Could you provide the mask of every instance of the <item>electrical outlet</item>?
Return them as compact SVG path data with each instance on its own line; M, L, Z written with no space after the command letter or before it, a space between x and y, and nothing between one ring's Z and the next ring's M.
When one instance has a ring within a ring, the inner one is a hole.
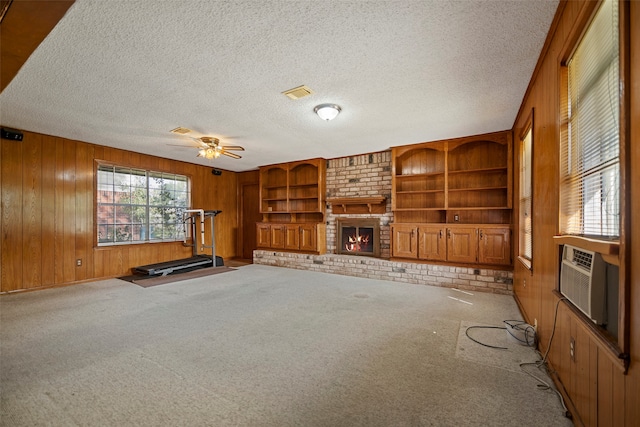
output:
M456 214L454 216L454 221L457 222L459 221L459 216L460 215Z
M570 339L570 354L571 360L575 362L575 340L572 336Z
M524 279L523 282L523 287L526 287L526 279Z
M76 265L78 266L82 266L82 259L77 259L76 261Z

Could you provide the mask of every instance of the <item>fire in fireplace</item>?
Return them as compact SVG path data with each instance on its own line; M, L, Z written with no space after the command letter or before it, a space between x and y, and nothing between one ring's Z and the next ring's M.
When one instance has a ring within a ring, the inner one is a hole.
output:
M379 232L379 221L376 219L337 219L337 253L341 254L370 256L379 257L380 253Z

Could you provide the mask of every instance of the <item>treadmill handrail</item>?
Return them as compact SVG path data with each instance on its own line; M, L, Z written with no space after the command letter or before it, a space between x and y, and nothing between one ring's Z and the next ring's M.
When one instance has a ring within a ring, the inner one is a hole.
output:
M191 213L199 213L200 217L201 226L201 230L200 230L202 246L204 247L205 243L205 218L204 209L192 209L188 210L183 211L183 225L186 220L187 216L184 214ZM184 234L184 244L188 243L187 242L186 237L186 231Z

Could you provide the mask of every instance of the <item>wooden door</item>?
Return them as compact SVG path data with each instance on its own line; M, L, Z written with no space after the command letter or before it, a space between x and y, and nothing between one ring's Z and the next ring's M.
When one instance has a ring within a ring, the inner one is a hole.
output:
M299 227L300 232L299 233L300 238L299 240L300 246L300 250L309 251L317 251L317 235L316 224L301 224Z
M270 229L271 233L270 234L271 238L270 243L271 241L271 248L275 248L284 249L285 247L285 230L286 226L283 224L271 224Z
M285 249L292 250L300 250L300 227L296 224L287 224L284 229L285 235Z
M507 265L511 264L510 228L481 228L479 231L479 248L478 259L480 263L491 264L498 264Z
M474 227L447 228L447 261L466 263L477 263L478 239L478 229Z
M418 240L417 227L411 224L395 224L391 226L392 240L392 256L403 258L412 258L416 259L418 257L417 240Z
M271 248L271 229L270 224L266 223L257 223L256 227L257 247L264 248Z
M443 261L447 259L446 244L446 239L445 237L446 231L445 227L439 226L420 226L418 232L418 258L428 260L436 260Z
M259 185L256 183L246 184L241 186L241 199L242 207L241 211L242 219L238 239L242 246L239 252L243 259L253 259L253 250L257 248L257 242L256 225L261 219L259 204Z

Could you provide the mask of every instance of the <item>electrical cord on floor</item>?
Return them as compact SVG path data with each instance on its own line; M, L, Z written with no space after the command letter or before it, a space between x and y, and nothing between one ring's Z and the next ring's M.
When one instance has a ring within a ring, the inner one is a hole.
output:
M468 338L477 343L483 346L495 349L506 350L509 348L490 345L479 341L469 335L469 329L506 329L510 336L522 344L535 348L537 347L537 335L534 327L521 320L504 320L503 322L509 327L489 326L471 326L466 329L465 333ZM524 369L525 366L535 365L538 368L544 367L550 374L547 363L547 359L555 333L557 321L558 310L560 302L567 298L560 298L556 305L552 330L544 356L537 350L535 350L538 355L541 356L541 360L534 362L527 362L518 364L522 371L539 382L537 386L539 390L550 390L558 395L565 412L565 417L572 418L571 414L568 409L560 392L545 381ZM524 338L521 338L512 332L513 330L521 332Z
M535 379L540 383L536 386L541 390L550 390L558 395L565 412L565 417L572 418L570 411L568 409L560 392L545 381L524 369L524 367L532 365L537 367L539 369L543 366L549 374L549 371L547 363L547 359L555 333L557 321L558 308L561 301L567 298L560 298L556 304L554 316L554 320L552 330L544 356L541 357L541 360L534 362L530 362L520 363L520 367L523 372ZM540 352L536 351L536 353L541 356Z
M501 329L503 330L507 328L505 327L493 326L470 326L466 329L465 333L468 338L477 343L483 346L495 349L507 350L509 348L503 347L495 346L483 343L473 338L469 335L469 330L472 329Z
M537 344L537 336L535 328L524 321L518 320L506 320L502 321L509 327L506 329L508 334L514 339L524 345L535 348ZM522 338L516 335L513 331L517 331L522 334Z
M477 343L483 346L490 348L504 350L509 350L505 347L495 346L478 341L469 335L469 329L493 329L506 330L508 334L520 343L531 347L535 347L537 342L537 336L533 327L525 322L520 320L504 320L503 322L509 327L489 326L471 326L466 329L465 333L468 338ZM517 331L522 332L523 338L521 338L511 331Z

